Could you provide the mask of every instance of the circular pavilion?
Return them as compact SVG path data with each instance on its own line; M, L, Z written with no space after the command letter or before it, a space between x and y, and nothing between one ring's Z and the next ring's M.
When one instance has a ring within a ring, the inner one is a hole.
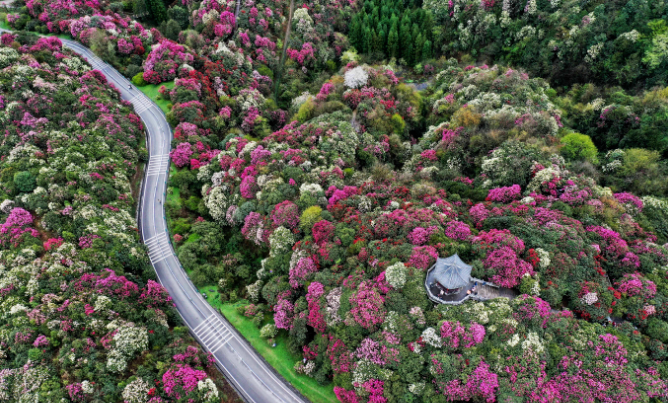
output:
M427 272L425 283L430 298L440 300L448 296L453 296L462 292L465 292L465 288L470 284L472 267L462 261L459 255L455 254L446 258L438 258L436 262Z

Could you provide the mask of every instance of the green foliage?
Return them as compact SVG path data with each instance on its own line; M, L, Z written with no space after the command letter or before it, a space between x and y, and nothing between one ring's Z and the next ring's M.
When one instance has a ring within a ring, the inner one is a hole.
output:
M149 15L152 20L156 23L160 23L168 19L167 11L165 5L165 3L161 0L143 0L145 4L145 8ZM136 0L138 2L142 2L142 0Z
M133 84L139 87L142 87L147 85L148 83L144 80L143 76L143 72L140 72L133 76L132 79Z
M653 318L648 321L647 334L651 337L655 339L659 340L665 343L668 343L668 324L664 321L657 318Z
M408 65L416 64L423 60L431 58L433 34L432 28L433 24L431 14L420 8L405 7L404 2L397 0L366 0L361 11L354 16L350 24L349 39L350 43L358 51L381 59L398 58L404 59Z
M311 119L314 115L315 109L315 105L313 101L309 99L301 105L297 113L294 118L295 119L303 123Z
M564 157L570 160L581 160L583 159L595 164L598 162L597 156L598 152L596 147L589 136L578 133L571 133L560 139L563 146L560 151Z
M401 115L395 113L391 118L391 121L394 128L394 132L400 135L403 134L404 131L406 127L406 124L404 120L401 116Z
M304 211L301 216L300 221L300 225L299 223L301 229L306 232L310 232L310 231L314 224L322 219L321 215L322 209L318 206L311 206Z
M30 172L26 171L22 171L14 174L13 181L17 189L21 192L30 192L35 189L36 185L36 179Z
M178 40L178 36L181 31L182 27L177 21L173 19L169 19L168 21L163 21L160 25L159 30L165 37L174 41Z
M167 10L167 13L170 19L176 21L182 29L188 28L189 22L189 15L188 10L178 5L174 5Z

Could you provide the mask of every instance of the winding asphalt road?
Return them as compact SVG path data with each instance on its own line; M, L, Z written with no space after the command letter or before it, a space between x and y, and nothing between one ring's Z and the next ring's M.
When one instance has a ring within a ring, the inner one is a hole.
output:
M63 39L63 44L85 58L96 69L102 72L119 90L123 99L130 101L144 123L148 137L149 162L144 172L138 216L142 239L148 249L149 258L161 284L167 289L174 302L179 313L192 334L205 349L213 355L217 366L246 402L309 402L271 368L225 318L206 302L191 281L176 256L169 237L163 204L165 199L169 167L169 153L171 148L172 132L161 109L111 66L105 63L80 43Z

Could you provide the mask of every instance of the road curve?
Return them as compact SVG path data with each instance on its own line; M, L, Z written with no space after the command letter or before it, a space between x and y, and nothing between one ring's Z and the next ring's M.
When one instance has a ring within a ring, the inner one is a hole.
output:
M309 402L287 383L248 343L225 318L206 302L191 281L176 256L169 237L163 204L165 199L169 167L169 153L171 148L172 132L161 109L111 66L105 63L80 43L69 40L62 40L63 44L89 61L92 66L103 73L109 82L113 83L120 92L123 99L132 103L145 126L148 140L149 161L144 173L138 212L138 219L142 240L147 247L150 260L160 282L169 292L183 321L204 349L213 355L217 366L246 402Z

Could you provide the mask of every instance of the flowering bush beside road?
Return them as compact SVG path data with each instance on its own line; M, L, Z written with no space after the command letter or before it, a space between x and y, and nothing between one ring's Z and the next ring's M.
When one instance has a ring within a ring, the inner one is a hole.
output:
M165 289L156 280L144 248L140 243L134 215L139 163L146 160L142 123L131 107L99 71L62 46L59 38L40 38L28 33L4 34L0 38L0 126L5 134L0 150L1 191L0 218L0 303L2 307L0 338L0 399L7 401L136 402L158 402L188 399L204 402L220 401L230 390L210 360L187 334Z
M171 104L166 117L174 129L169 197L165 204L178 257L198 287L216 290L214 304L234 303L238 312L270 346L277 340L295 356L293 372L328 386L340 402L656 402L668 399L668 303L667 122L665 5L660 2L492 1L357 1L293 4L286 2L254 1L229 1L183 1L158 15L147 0L149 17L143 26L97 2L74 4L41 0L7 17L13 27L73 35L139 84L156 84L160 99ZM0 98L8 133L2 146L3 215L0 261L9 267L5 311L14 328L3 340L11 386L19 376L31 350L67 363L56 342L73 350L78 363L56 368L70 401L89 399L83 352L88 342L75 343L63 335L77 331L91 339L105 359L95 374L112 374L108 394L97 380L93 392L131 401L149 386L164 401L215 399L207 361L183 342L167 300L146 302L142 294L160 294L130 227L131 179L142 156L139 121L105 84L102 77L62 50L56 39L37 40L3 35L0 67L8 93ZM471 266L474 278L495 283L515 298L448 306L429 301L424 285L426 272L438 258L455 254ZM107 333L94 338L98 293L112 299L120 319L101 319ZM147 315L133 316L126 304L145 304ZM64 329L60 312L80 311ZM45 318L43 323L31 316L36 308ZM61 298L45 297L43 289Z

